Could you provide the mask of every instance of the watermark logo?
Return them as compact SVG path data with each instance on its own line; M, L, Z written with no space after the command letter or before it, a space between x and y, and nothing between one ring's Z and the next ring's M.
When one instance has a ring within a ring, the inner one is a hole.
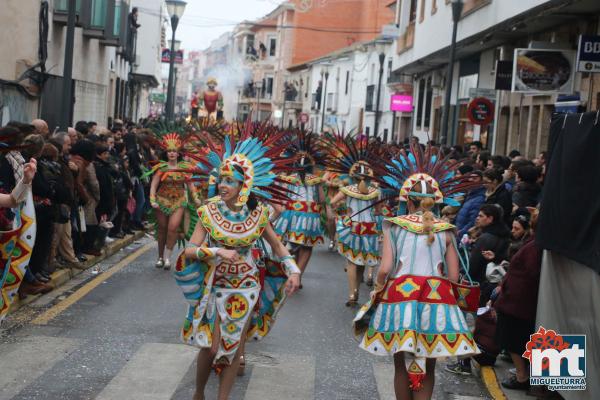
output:
M546 385L549 390L586 390L586 335L561 335L552 330L541 327L536 333L530 336L530 340L526 346L526 350L522 356L530 361L530 385Z

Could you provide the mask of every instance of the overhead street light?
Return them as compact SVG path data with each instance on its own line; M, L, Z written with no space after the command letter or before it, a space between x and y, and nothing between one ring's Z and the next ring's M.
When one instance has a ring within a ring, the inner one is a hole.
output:
M174 118L174 90L175 92L174 83L174 66L176 47L178 41L175 40L175 37L178 24L184 12L187 3L182 0L166 0L167 11L170 17L172 33L172 38L170 42L170 55L169 74L167 96L167 114L166 116L168 121L172 121Z
M445 100L442 115L440 143L443 144L449 144L450 141L448 136L449 128L449 120L450 106L452 87L452 83L454 67L457 35L457 28L463 9L463 0L451 0L453 23L453 28L448 68L446 78L446 85Z

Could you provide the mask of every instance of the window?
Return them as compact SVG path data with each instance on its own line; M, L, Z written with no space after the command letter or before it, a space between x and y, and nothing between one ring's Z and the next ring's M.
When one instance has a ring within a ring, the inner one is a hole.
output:
M94 28L102 28L105 26L106 18L107 3L106 0L91 0L91 11L90 26Z
M276 38L269 38L269 56L272 57L276 56L276 51L277 47L276 45L277 41Z
M426 1L427 0L421 0L421 4L419 16L419 21L420 23L424 21L425 17Z
M367 90L365 108L366 111L374 111L374 101L375 85L369 85L368 87L367 85Z
M346 71L345 89L345 93L347 96L349 88L349 83L350 71Z
M432 15L436 13L437 11L437 0L432 0L432 6L431 13Z
M392 61L391 58L388 62L387 70L387 74L388 80L392 75Z
M117 0L115 3L114 14L113 35L116 36L120 36L121 22L121 0Z
M409 23L413 23L416 21L417 15L417 4L418 0L411 0L410 9Z
M430 76L427 80L427 84L425 100L425 110L424 121L423 125L425 130L429 130L432 105L433 90L432 85L432 79Z
M268 98L270 98L272 96L273 90L273 84L274 80L273 77L267 77L266 80L266 93Z
M68 6L69 0L56 0L54 10L57 12L61 12L66 13L68 10ZM76 14L80 14L81 10L81 6L82 0L76 0Z
M417 129L422 129L423 115L423 109L425 98L425 80L421 79L419 82L418 95L418 101L416 117L416 121Z

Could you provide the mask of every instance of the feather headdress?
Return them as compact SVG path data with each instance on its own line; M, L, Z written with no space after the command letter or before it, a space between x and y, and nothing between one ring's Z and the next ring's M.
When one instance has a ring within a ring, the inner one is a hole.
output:
M329 171L338 173L344 176L348 176L353 179L360 179L365 177L374 178L374 172L371 166L371 159L380 152L379 148L381 146L374 143L369 143L367 137L354 137L352 134L338 133L326 135L321 142L321 146L327 151L327 156L325 160L325 166Z
M236 204L240 206L246 203L251 193L258 197L275 202L285 202L288 197L288 192L281 186L277 184L277 173L289 171L294 160L283 156L283 151L291 144L289 134L268 123L255 124L248 119L239 132L239 137L232 135L225 135L222 142L206 134L201 135L208 146L208 151L188 155L196 161L195 179L208 179L208 197L214 197L217 193L217 185L221 176L232 176L241 183L241 189Z
M400 203L406 203L410 197L432 197L436 205L460 206L457 197L482 185L478 180L474 179L472 174L462 175L457 172L460 163L447 157L440 158L431 146L427 146L424 151L418 144L412 144L410 153L404 150L395 158L386 162L382 160L374 164L375 172L382 186L392 189L399 194ZM428 193L424 190L414 191L419 187L423 188L428 187L432 189L433 193Z

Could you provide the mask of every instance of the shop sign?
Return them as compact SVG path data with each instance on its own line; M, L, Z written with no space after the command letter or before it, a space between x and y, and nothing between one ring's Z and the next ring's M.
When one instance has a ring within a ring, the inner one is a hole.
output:
M309 115L306 113L302 113L299 115L299 119L300 123L301 123L305 124L309 122Z
M163 48L162 50L161 57L161 61L164 63L170 63L170 49L168 48ZM177 64L183 64L184 51L182 50L177 50L175 53L175 58L174 63Z
M582 72L600 72L600 36L585 35L581 35L579 39L577 58L577 71Z
M513 61L498 61L496 65L496 71L495 90L501 90L510 91L512 87L513 71Z
M165 93L151 93L150 95L150 99L152 102L159 103L165 103L166 101L166 97Z
M479 97L474 99L469 103L467 111L468 117L471 123L475 125L487 125L491 123L494 117L494 106L492 102L487 98L483 97Z
M484 97L494 99L496 98L496 90L494 89L482 88L470 88L469 91L469 97L473 98L480 97Z
M515 49L513 65L513 69L512 92L519 92L536 94L545 93L566 93L568 94L573 92L575 51L569 50L541 49L522 49Z
M413 96L409 95L395 95L397 94L391 96L391 100L390 109L391 111L404 112L413 112Z

